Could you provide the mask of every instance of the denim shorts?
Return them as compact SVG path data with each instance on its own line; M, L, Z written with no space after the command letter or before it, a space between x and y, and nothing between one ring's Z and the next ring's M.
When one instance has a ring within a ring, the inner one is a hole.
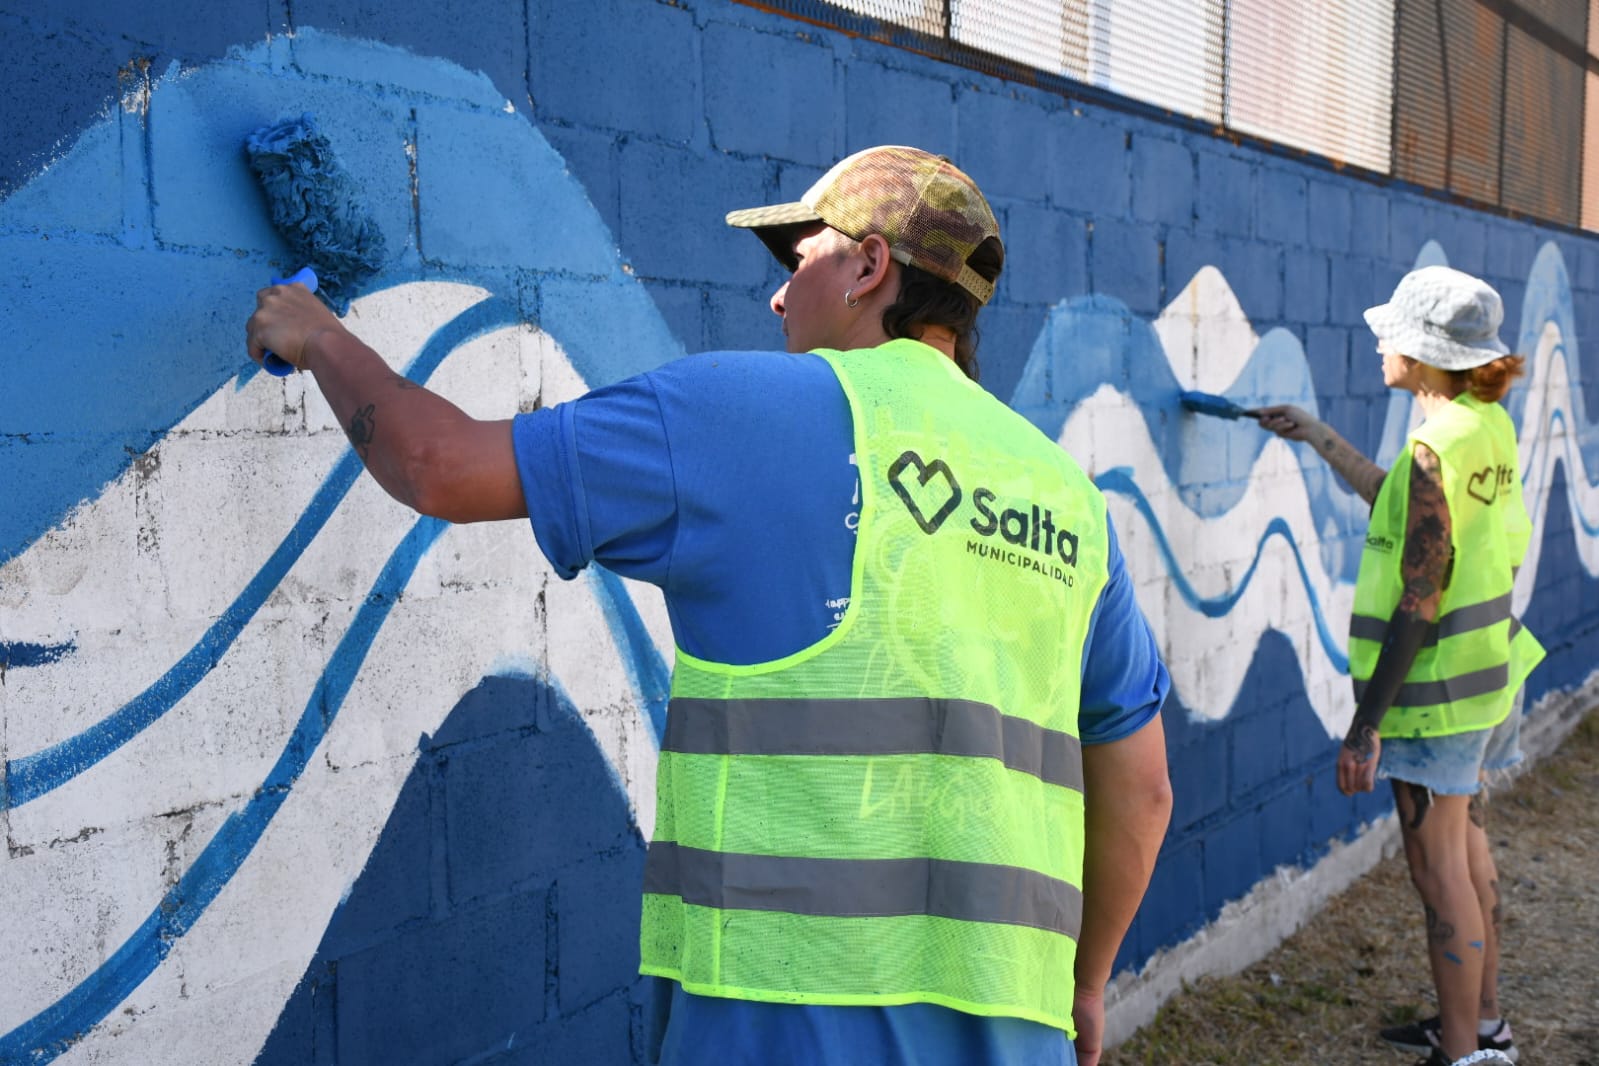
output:
M1478 792L1484 772L1504 771L1521 762L1524 756L1519 745L1524 689L1514 697L1509 715L1494 728L1448 735L1410 739L1383 737L1377 776L1424 786L1437 795L1473 795Z

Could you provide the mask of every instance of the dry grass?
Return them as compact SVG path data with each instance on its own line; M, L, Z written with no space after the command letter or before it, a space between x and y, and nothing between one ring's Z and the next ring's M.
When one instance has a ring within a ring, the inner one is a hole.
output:
M1375 1038L1377 1027L1435 1013L1418 906L1400 855L1386 860L1263 960L1235 977L1202 979L1163 1006L1155 1021L1103 1059L1106 1066L1214 1066L1384 1064L1406 1066L1413 1061ZM1523 1066L1599 1066L1599 718L1591 712L1557 752L1493 796L1488 815L1505 907L1501 1002L1511 1020Z

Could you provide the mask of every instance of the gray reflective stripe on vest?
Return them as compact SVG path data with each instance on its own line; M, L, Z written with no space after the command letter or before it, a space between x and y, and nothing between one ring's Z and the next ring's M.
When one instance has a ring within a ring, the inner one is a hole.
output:
M662 750L690 754L733 755L862 755L931 754L996 758L1009 768L1067 788L1083 791L1080 745L1077 737L1003 714L991 705L975 701L920 698L852 699L733 699L674 698L670 701Z
M1401 685L1393 703L1393 707L1417 707L1453 703L1507 688L1509 684L1509 664L1500 665L1437 680L1422 682L1408 682ZM1356 700L1362 698L1369 682L1356 680L1354 687Z
M965 921L1021 925L1077 937L1082 915L1082 892L1069 883L1018 867L932 859L836 859L721 853L656 840L649 845L643 888L644 893L675 896L690 904L726 910L759 910L842 918L927 915Z
M1512 637L1519 624L1511 616L1511 592L1499 597L1453 610L1429 626L1424 646L1434 646L1438 640L1494 625L1507 619L1512 619ZM1380 642L1385 639L1389 620L1372 616L1355 614L1351 617L1350 637Z

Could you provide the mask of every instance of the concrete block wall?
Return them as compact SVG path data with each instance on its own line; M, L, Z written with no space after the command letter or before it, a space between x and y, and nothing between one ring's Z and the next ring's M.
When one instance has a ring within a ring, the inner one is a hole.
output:
M289 265L238 149L254 127L313 110L388 237L392 260L352 311L352 326L394 363L485 417L532 409L701 348L776 348L781 339L765 301L782 274L758 243L721 225L726 210L796 196L842 154L876 143L910 143L950 154L987 189L1007 232L1008 266L982 327L983 382L1073 453L1100 482L1177 686L1164 716L1178 806L1153 886L1119 960L1127 975L1183 945L1284 868L1314 876L1390 805L1336 794L1330 764L1350 711L1342 649L1365 509L1306 455L1250 427L1182 414L1180 387L1312 406L1366 452L1390 459L1414 413L1385 392L1361 313L1417 263L1444 261L1488 277L1506 297L1505 337L1529 358L1530 377L1510 398L1537 535L1516 600L1551 655L1529 685L1530 701L1589 682L1599 625L1595 438L1582 343L1599 334L1599 247L1589 238L1474 211L1171 124L999 81L873 42L722 0L477 0L465 5L245 2L208 5L203 13L0 0L0 38L16 77L0 108L9 142L0 164L0 306L10 340L0 394L0 747L3 758L0 1061L646 1062L657 1015L654 988L636 978L636 904L672 644L657 594L602 573L555 581L522 525L460 529L415 519L364 478L315 390L250 371L240 338L254 288Z

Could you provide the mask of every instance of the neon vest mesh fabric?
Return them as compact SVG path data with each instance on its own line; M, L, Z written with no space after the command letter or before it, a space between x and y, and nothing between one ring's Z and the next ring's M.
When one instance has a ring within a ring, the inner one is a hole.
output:
M1512 615L1513 574L1526 553L1532 527L1522 497L1514 426L1500 404L1480 402L1467 392L1416 429L1379 490L1358 574L1350 637L1350 669L1357 701L1374 671L1389 620L1403 593L1402 567L1414 442L1423 442L1439 457L1452 530L1453 563L1434 624L1380 729L1383 737L1439 736L1491 727L1506 718L1515 692L1545 653L1536 640Z
M834 366L850 404L862 498L849 605L839 626L823 640L784 659L748 666L718 665L678 652L658 773L656 826L646 865L641 936L641 971L674 979L692 993L774 1002L882 1006L926 1001L976 1014L1032 1019L1072 1032L1073 967L1082 905L1082 769L1077 724L1082 649L1107 567L1105 503L1088 478L1062 450L925 345L900 339L864 352L818 352Z

